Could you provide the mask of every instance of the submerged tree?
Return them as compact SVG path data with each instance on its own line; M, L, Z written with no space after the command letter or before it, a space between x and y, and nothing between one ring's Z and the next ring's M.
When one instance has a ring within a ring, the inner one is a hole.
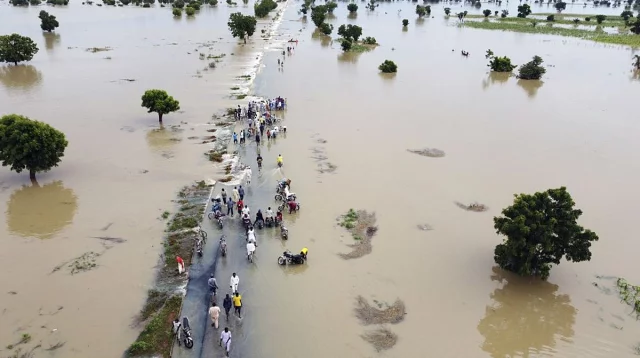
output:
M370 0L368 4L367 2L366 8L371 11L373 11L380 5L376 3L375 0Z
M403 27L407 28L406 27L408 26L409 22L409 20L407 19L403 19L402 22Z
M546 21L550 22L554 22L555 20L555 15L548 15L546 19Z
M555 8L559 13L566 9L566 2L558 1L560 2L556 2L554 6Z
M506 18L508 15L509 14L508 10L502 10L501 17L502 18Z
M396 73L397 71L397 66L394 62L389 60L385 60L378 68L381 72L386 73Z
M350 24L346 25L342 24L344 25L339 26L337 33L345 39L355 43L359 39L362 34L362 28L359 26Z
M490 59L488 66L494 72L512 72L515 67L518 67L512 64L510 59L506 56L502 57L495 56L493 52L489 49L486 53L485 58Z
M142 97L142 107L148 108L148 114L153 112L158 113L159 123L162 123L163 115L169 113L177 111L180 109L179 101L175 100L173 97L168 95L166 91L155 89L145 91Z
M521 18L525 18L532 13L530 6L527 4L523 4L525 5L519 5L517 9L518 10L518 14L517 17Z
M351 41L347 39L343 39L341 42L341 47L344 52L345 52L349 51L352 47L352 43Z
M312 20L316 26L316 27L320 27L323 22L325 21L327 12L328 11L326 6L324 5L319 5L312 8L311 17Z
M25 37L14 33L15 34L0 36L0 62L7 62L16 64L19 62L30 61L38 51L38 47L29 37Z
M333 25L327 24L328 23L323 23L319 28L320 31L325 35L329 35L332 33L333 29Z
M181 17L182 15L182 10L178 8L174 8L172 11L173 16L176 17Z
M301 7L300 12L304 15L306 16L308 12L308 10L311 8L312 2L313 4L312 0L305 0L302 6Z
M263 18L267 16L269 12L277 8L277 4L275 1L271 0L260 0L262 1L254 3L254 8L255 16L259 18Z
M633 66L634 66L636 70L640 70L640 55L634 55L634 61Z
M640 34L640 17L636 18L635 22L631 24L630 31L635 34Z
M351 4L348 4L347 8L350 13L354 13L357 12L358 8L358 5L354 3L349 3Z
M57 21L55 16L51 15L45 11L43 10L39 12L39 17L41 20L41 25L40 25L42 30L45 31L51 32L55 30L55 28L59 27L59 22Z
M451 8L447 7L445 7L444 10L446 16L449 16L451 11Z
M420 5L416 5L416 9L415 11L418 16L419 17L421 18L426 15L426 11L425 7Z
M592 241L598 241L598 236L593 232L585 229L577 224L577 220L582 214L581 210L574 209L575 204L565 187L550 189L544 192L538 192L532 195L524 194L515 195L514 203L502 211L502 216L494 218L494 227L498 233L507 237L502 244L496 245L494 260L502 268L516 273L522 276L529 276L534 275L546 279L549 275L552 263L558 265L564 256L571 262L590 261L591 255L590 249Z
M490 16L492 12L491 10L487 9L486 8L483 12L483 14L485 18Z
M548 71L540 65L544 62L540 56L533 56L533 60L530 61L521 66L518 70L518 78L525 80L538 80Z
M228 26L234 38L237 37L243 40L246 45L246 37L251 37L254 33L256 28L257 22L256 18L252 16L244 15L241 12L231 13L228 23Z
M634 16L633 13L633 11L627 10L626 10L622 12L620 16L622 17L624 21L627 21Z
M186 15L190 17L195 15L196 10L192 7L191 6L187 6L185 9L185 11Z
M334 1L328 1L326 5L327 13L331 13L331 15L337 6L338 6L336 2Z
M11 170L21 173L24 169L29 171L30 179L36 181L36 172L45 172L58 165L68 144L64 134L45 123L32 120L26 117L14 114L10 114L0 118L0 158L3 166L10 166Z

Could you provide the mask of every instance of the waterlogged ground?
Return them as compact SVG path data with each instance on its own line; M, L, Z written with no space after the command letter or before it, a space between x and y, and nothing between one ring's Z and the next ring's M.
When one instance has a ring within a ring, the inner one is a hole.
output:
M636 260L635 208L640 196L633 188L640 178L636 157L638 128L631 105L640 93L636 76L631 70L631 49L560 37L500 32L458 27L456 18L445 19L443 10L481 12L460 4L432 5L432 18L416 21L415 2L382 3L375 12L367 12L362 2L357 15L347 19L346 3L340 3L330 24L356 23L382 45L367 54L341 54L337 41L312 35L314 25L295 12L301 3L291 2L281 27L284 37L301 41L282 69L276 67L281 50L268 51L254 90L260 95L288 97L288 138L269 147L269 154L285 156L283 174L291 179L304 211L289 220L290 240L261 245L247 308L253 326L242 328L263 357L376 356L375 348L361 337L381 327L363 326L355 315L357 298L391 304L400 298L407 312L401 323L381 325L398 338L384 356L493 357L526 356L587 357L632 357L640 328L628 305L620 303L610 280L610 291L593 285L597 275L625 277L631 284L640 282ZM56 352L61 357L82 357L98 352L117 357L138 333L129 325L153 279L164 224L159 218L182 184L220 176L202 154L209 147L201 144L212 112L236 103L225 97L245 82L236 77L252 70L258 50L235 45L226 31L227 5L202 10L194 20L174 20L167 9L87 7L77 3L49 10L60 20L59 36L42 36L37 24L37 8L17 9L0 4L0 33L18 32L33 37L42 50L30 63L16 68L0 67L0 107L4 113L19 113L48 122L67 133L70 145L61 167L39 177L40 188L32 188L26 177L0 170L1 196L7 204L0 232L0 257L7 268L0 273L0 281L8 292L1 301L0 341L17 343L25 333L48 349L66 341ZM584 214L581 223L599 234L591 262L556 266L548 282L525 281L493 268L493 248L498 242L490 219L511 202L513 193L529 192L566 185ZM375 213L377 230L369 256L344 261L338 254L348 252L354 237L335 221L351 207ZM520 65L535 55L543 56L549 71L541 83L488 74L484 53L488 48ZM158 130L156 118L138 106L143 90L154 87L164 88L181 101L182 112L165 117L166 129ZM286 248L296 251L309 246L309 264L282 269L275 259ZM92 268L90 254L79 264L92 270L71 275L74 266L50 272L88 252L99 253ZM203 71L209 61L197 58L205 43L207 54L227 53L214 71ZM379 76L377 66L387 58L400 66L396 76ZM569 4L566 12L618 14L622 9L594 9ZM433 147L446 153L445 157L424 157L407 151ZM486 212L462 211L454 202L486 204ZM85 48L109 46L111 51L88 53ZM127 242L111 243L94 237L120 237ZM411 20L407 30L402 32L402 18ZM252 3L237 9L249 13ZM507 7L515 15L516 1ZM552 12L545 4L539 12Z

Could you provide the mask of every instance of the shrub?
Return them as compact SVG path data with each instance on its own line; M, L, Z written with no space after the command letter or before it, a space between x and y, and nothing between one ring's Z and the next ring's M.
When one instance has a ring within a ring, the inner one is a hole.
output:
M195 9L189 6L188 5L185 9L185 12L187 16L193 16L195 13Z
M330 35L333 29L333 26L329 24L323 22L319 28L322 33L326 35Z
M487 9L486 8L483 12L483 14L485 18L490 16L492 12L491 10Z
M606 16L604 15L596 15L596 17L595 18L598 24L602 24L606 19Z
M352 42L351 41L347 39L343 39L341 43L341 47L344 52L345 50L345 52L350 50L352 46Z
M378 68L381 72L386 73L396 73L397 71L397 66L394 62L389 60L385 60Z
M555 15L549 15L548 17L547 15L546 21L552 22L555 21Z
M370 45L376 45L377 43L376 39L373 37L365 37L362 42L365 44Z
M351 13L357 12L358 9L358 5L354 3L349 3L347 7L348 11Z
M534 56L531 61L523 65L519 68L519 73L518 77L521 79L530 80L534 79L537 80L541 78L546 73L546 69L540 65L544 62L539 56Z
M554 6L558 12L560 12L566 9L566 3L561 1L556 3L555 4Z
M488 65L491 69L492 71L497 72L512 72L514 68L518 67L517 66L512 64L510 58L506 57L507 56L501 57L492 56Z
M527 4L523 4L525 5L519 5L517 9L518 10L518 14L517 17L521 18L525 18L532 13L530 6Z
M502 18L506 18L507 17L509 13L508 10L502 10L501 16Z
M409 23L409 20L407 19L403 19L402 21L402 25L405 27L407 27Z
M254 6L255 16L258 17L262 18L267 16L269 12L277 8L277 4L275 1L271 0L263 0L258 3L257 1Z
M185 4L183 0L177 0L172 4L173 8L177 8L180 9L184 8Z
M173 14L173 16L177 17L181 17L182 15L182 10L178 8L174 8L172 12Z

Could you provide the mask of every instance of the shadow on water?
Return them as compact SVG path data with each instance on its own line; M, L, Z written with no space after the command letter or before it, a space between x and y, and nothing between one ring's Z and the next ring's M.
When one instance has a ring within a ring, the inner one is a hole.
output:
M161 151L169 149L181 140L179 133L171 129L164 126L159 127L148 131L146 135L146 139L149 146L153 151Z
M60 41L60 34L56 33L43 33L43 36L45 40L45 48L48 50L53 50L55 46L59 45Z
M23 91L28 90L38 85L42 82L42 74L37 68L31 65L9 65L7 66L0 66L0 81L4 86L10 90L21 90Z
M507 82L512 75L511 73L503 72L495 72L491 71L487 77L482 80L482 89L485 90L489 88L491 86L496 84L501 85Z
M490 296L494 303L486 308L485 317L479 322L477 329L485 338L481 348L495 358L536 355L548 352L554 348L558 340L570 341L574 334L574 327L577 311L571 304L569 295L557 294L558 286L542 280L523 278L495 267L490 280L501 282L503 286L495 290Z
M36 237L42 239L49 239L73 221L78 206L77 198L72 189L63 187L63 181L55 181L40 187L36 182L33 186L24 186L12 193L7 204L6 216L7 226L10 232L25 237Z
M517 84L525 90L529 98L534 99L537 94L538 90L543 86L544 82L539 80L526 80L518 79Z

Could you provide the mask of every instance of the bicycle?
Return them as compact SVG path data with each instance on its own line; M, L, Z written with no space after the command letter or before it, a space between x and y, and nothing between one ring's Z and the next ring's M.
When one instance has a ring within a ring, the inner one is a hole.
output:
M198 226L197 228L197 232L200 236L202 238L203 244L206 244L207 234L202 228Z

